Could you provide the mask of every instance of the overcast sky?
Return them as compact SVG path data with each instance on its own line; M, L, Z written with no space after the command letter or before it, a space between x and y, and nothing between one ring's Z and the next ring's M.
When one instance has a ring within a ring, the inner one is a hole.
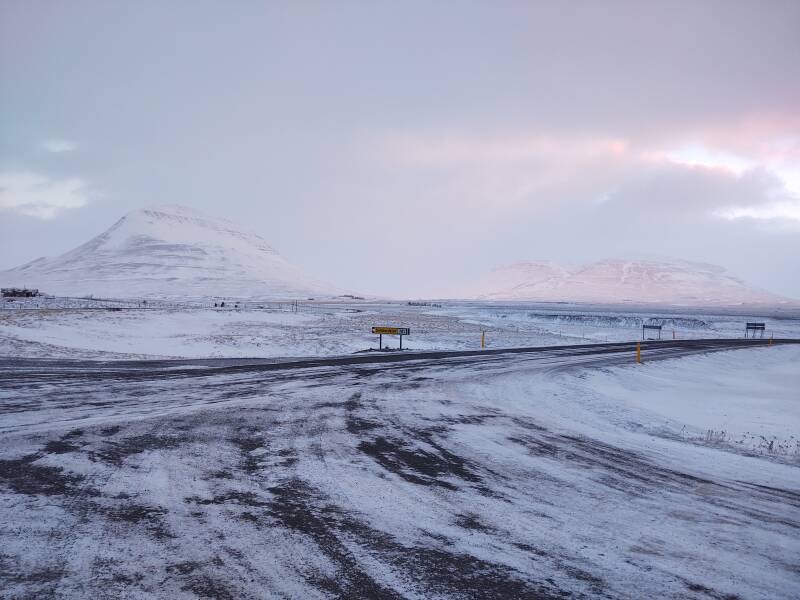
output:
M715 2L334 2L0 1L0 269L68 250L105 229L128 210L165 203L183 204L226 217L264 236L283 254L312 273L345 287L370 293L420 294L464 281L495 265L528 259L580 262L612 257L667 256L715 263L770 291L800 298L800 5L799 1Z

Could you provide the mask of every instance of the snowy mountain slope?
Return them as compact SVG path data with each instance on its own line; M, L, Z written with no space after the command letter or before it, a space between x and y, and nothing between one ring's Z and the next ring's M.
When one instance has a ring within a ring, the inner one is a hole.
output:
M501 291L505 294L522 297L535 295L537 290L557 287L570 273L569 267L551 262L521 262L496 268L475 284L464 289L461 293L466 297L482 298L492 294L496 291Z
M568 266L545 262L521 262L497 268L475 283L453 293L451 297L493 300L513 300L536 301L657 303L680 305L695 305L784 304L789 300L752 287L727 273L723 268L708 264L674 260L604 260L581 266Z
M170 205L133 211L122 218L108 230L84 244L56 258L41 258L16 268L0 272L0 281L4 286L27 285L57 295L92 295L107 297L191 297L210 296L276 298L294 298L312 295L331 295L341 292L332 285L314 279L282 257L261 236L245 232L229 221L208 216L194 209Z

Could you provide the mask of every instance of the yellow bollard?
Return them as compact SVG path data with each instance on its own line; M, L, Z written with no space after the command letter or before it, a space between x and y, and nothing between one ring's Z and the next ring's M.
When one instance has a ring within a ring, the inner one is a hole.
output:
M773 335L771 335L769 339L769 341L768 345L771 346L773 343Z
M641 361L641 353L640 342L637 342L636 347L636 360L637 364L642 362Z
M675 340L676 338L676 334L674 328L672 331L672 339Z
M485 347L485 331L482 332L481 345L481 346L482 351Z

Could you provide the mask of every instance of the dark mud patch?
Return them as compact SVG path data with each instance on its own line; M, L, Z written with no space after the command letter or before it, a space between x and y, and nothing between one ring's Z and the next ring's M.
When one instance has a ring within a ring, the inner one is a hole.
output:
M445 476L457 478L472 483L481 483L481 478L474 473L467 461L457 456L430 439L425 440L432 450L428 450L421 447L408 445L401 440L381 436L369 441L359 442L358 448L377 462L385 469L412 483L428 486L435 485L452 490L458 489L455 485L442 479Z
M104 513L109 520L139 526L143 526L149 534L158 539L169 539L177 537L168 531L164 522L163 516L168 513L166 509L159 507L135 504L130 504L124 506L105 509Z
M54 583L60 581L66 574L66 570L57 567L38 569L23 574L17 569L13 572L0 562L0 582L17 582L34 584L39 585ZM53 592L50 592L45 596L40 588L38 595L31 594L21 597L26 598L37 599L41 597L52 597Z
M129 437L118 441L104 441L105 447L90 454L90 459L103 461L118 467L128 458L148 451L166 449L174 449L180 446L185 440L170 436L160 436L149 434Z
M571 595L553 586L529 582L521 578L519 573L507 566L482 560L468 554L450 552L438 549L416 548L398 557L405 570L414 578L425 595L492 600L502 600L511 598L529 600L549 600L562 599Z
M565 446L562 456L566 461L589 468L601 468L612 473L617 478L621 478L633 483L640 484L641 488L653 492L657 486L684 492L701 486L708 490L727 491L721 484L689 474L657 466L638 453L588 438L575 436L556 436Z
M472 425L478 425L486 423L489 419L500 418L504 416L489 413L484 414L462 415L445 417L440 419L442 422L453 425L465 424Z
M177 573L181 575L188 575L198 569L202 566L199 562L193 561L185 561L169 565L165 568L168 573Z
M224 584L207 576L201 576L193 579L181 588L185 591L190 591L200 598L204 598L216 600L234 600L238 596L229 590Z
M548 430L546 428L531 420L531 419L520 417L513 417L512 420L513 423L523 429L528 430L539 431L543 432Z
M64 454L79 451L82 447L62 440L51 440L45 444L45 445L40 452L51 454Z
M781 496L778 490L718 482L677 470L659 466L640 453L581 436L560 435L551 433L541 433L507 438L512 442L521 445L532 455L557 460L565 466L595 472L594 482L618 493L633 497L643 497L661 494L665 491L689 495L706 504L732 512L738 516L800 530L800 522L779 517L771 512L754 507L754 500L774 501ZM783 504L792 503L790 493L782 495Z
M29 454L18 459L6 460L0 460L0 483L9 488L15 493L31 495L75 495L79 490L79 485L84 479L82 475L65 473L63 468L34 464L42 456L38 454Z
M422 530L423 535L428 538L436 542L440 545L445 546L451 546L454 544L453 540L442 534L440 534L426 530Z
M357 410L360 406L360 402L362 397L362 392L357 392L352 394L350 398L345 402L345 409L350 412Z
M348 432L356 435L373 430L381 426L378 422L360 416L356 413L361 407L361 402L362 394L358 391L350 397L345 404L347 413L345 419L345 425Z
M341 408L345 406L347 402L345 401L324 401L313 404L311 408L317 410L315 409L328 408Z
M546 557L551 555L546 551L535 547L529 544L521 543L513 543L514 547L528 554L537 556L538 557Z
M489 533L493 531L493 528L483 523L477 514L473 513L464 513L456 516L454 523L459 527L465 529L476 531Z
M542 439L536 438L529 436L522 436L518 437L508 437L507 439L512 442L525 447L529 454L536 456L540 456L557 459L559 454L559 448L556 444L550 443Z
M119 425L115 425L104 428L100 430L101 434L105 436L111 436L119 433L123 428Z
M260 457L251 455L253 451L261 449L265 446L265 442L261 435L252 433L240 433L237 437L231 438L230 442L237 447L242 456L242 460L241 469L250 474L257 472L261 469L261 461Z
M184 499L185 502L203 506L214 505L235 504L252 507L267 507L269 504L253 492L230 491L225 493L213 496L212 498L201 498L197 496L191 496Z
M716 591L701 584L689 582L686 582L686 586L690 591L704 595L715 600L741 600L740 596L736 594L723 594Z
M510 598L533 600L552 600L565 597L565 592L547 584L535 584L527 581L516 571L508 566L485 561L468 554L435 548L403 545L386 533L377 530L325 501L321 495L302 481L292 480L281 486L270 489L274 496L268 511L269 515L281 525L310 537L337 567L338 578L334 579L314 574L306 574L307 581L319 589L339 598L403 598L401 593L384 587L361 568L342 540L354 541L365 551L384 564L386 569L415 589L415 593L428 597L452 597L496 600Z
M144 578L144 575L137 573L132 575L124 573L115 573L111 579L112 584L119 586L125 587L134 585L142 582Z
M285 468L289 468L295 465L298 461L297 453L295 449L291 448L284 448L277 452L277 455L282 459L278 466Z
M592 574L580 568L573 565L558 564L561 571L565 573L573 579L584 582L589 585L589 586L593 592L599 592L605 587L605 583L603 579Z
M726 487L710 480L658 466L636 452L607 444L587 437L563 435L543 432L539 433L507 437L508 441L522 446L533 456L556 460L576 468L598 471L597 483L625 494L635 496L644 496L656 493L664 489L684 493L703 488L705 493L712 490L722 493L727 491Z
M765 500L783 504L787 504L796 508L800 508L800 492L747 482L741 481L736 482L749 489L760 493L760 497Z
M368 432L381 426L378 422L353 415L348 415L345 420L346 428L349 433L357 435L363 433Z
M252 523L257 524L261 522L261 519L256 515L248 511L246 511L236 515L236 519L243 521Z
M327 557L337 565L337 577L333 578L314 573L308 573L304 575L308 583L336 597L343 598L382 598L401 599L401 595L381 585L360 567L357 560L339 539L336 533L337 526L341 515L336 509L330 507L314 508L322 502L313 489L300 480L292 480L281 486L270 488L273 498L268 507L268 514L282 526L310 537Z

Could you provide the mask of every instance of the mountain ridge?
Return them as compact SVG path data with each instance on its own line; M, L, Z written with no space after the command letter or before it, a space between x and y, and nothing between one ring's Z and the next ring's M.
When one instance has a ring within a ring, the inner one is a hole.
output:
M212 217L200 211L178 205L162 205L129 212L100 234L62 255L52 258L39 258L15 268L0 272L3 285L29 285L57 295L89 295L115 297L223 297L294 298L312 295L336 295L342 291L335 286L310 276L282 256L259 235L245 231L226 219Z
M711 305L788 304L794 301L751 286L742 280L727 273L726 269L717 265L674 259L606 259L584 264L562 264L549 261L521 261L496 267L474 283L464 286L446 297L463 299L562 302L574 302L667 304L692 306Z

